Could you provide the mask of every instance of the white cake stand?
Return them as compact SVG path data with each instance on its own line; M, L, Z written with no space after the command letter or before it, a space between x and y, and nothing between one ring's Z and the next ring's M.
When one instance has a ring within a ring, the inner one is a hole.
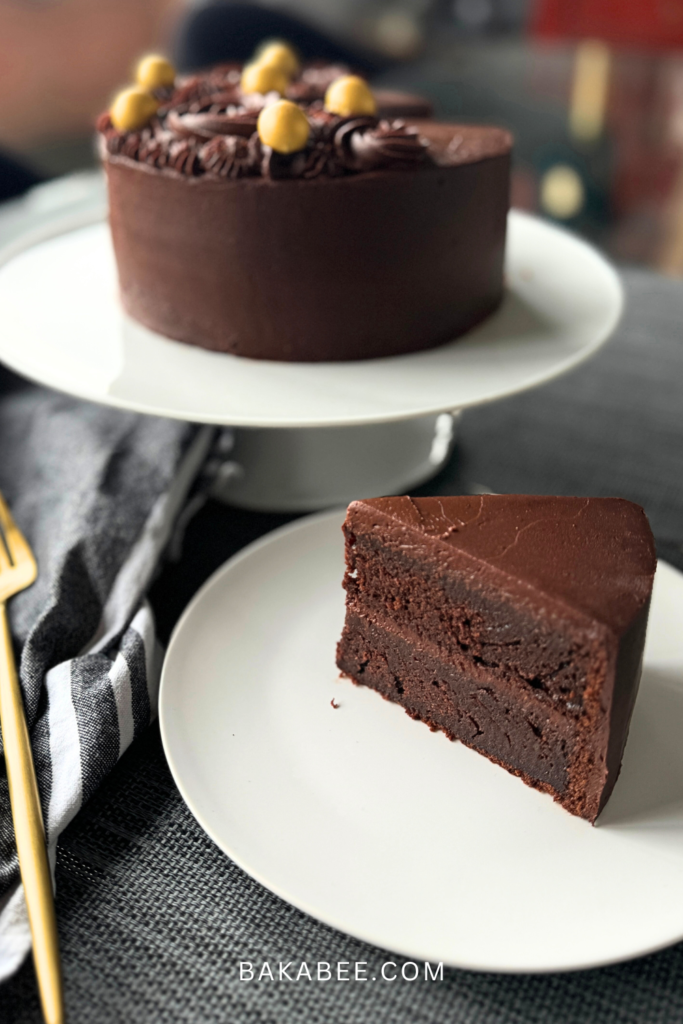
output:
M231 458L237 467L225 484L224 498L244 507L273 510L313 510L372 493L394 493L407 490L435 474L449 456L454 433L454 411L508 396L551 380L588 358L607 340L619 319L624 302L616 271L589 245L564 231L518 211L511 212L506 260L506 296L500 311L460 340L427 352L379 360L309 364L253 360L210 352L169 340L127 319L118 302L115 266L108 228L99 211L58 221L0 251L0 359L17 372L40 383L92 401L144 413L237 428Z

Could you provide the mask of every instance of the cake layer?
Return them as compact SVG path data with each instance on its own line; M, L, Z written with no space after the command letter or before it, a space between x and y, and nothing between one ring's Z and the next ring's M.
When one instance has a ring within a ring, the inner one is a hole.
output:
M588 672L602 630L598 627L578 627L559 616L550 621L531 603L518 604L502 588L494 592L479 585L475 575L449 566L449 559L426 558L424 547L402 544L389 534L381 544L374 533L360 533L349 548L345 582L349 610L383 621L390 621L409 634L415 643L432 643L443 657L461 665L466 662L482 666L501 679L514 678L517 684L552 702L560 702L571 715L581 711Z
M423 124L419 129L430 141L430 159L416 167L400 166L316 178L228 177L186 170L198 167L191 141L176 144L184 172L129 157L105 151L111 226L123 306L132 317L162 335L215 350L255 358L294 361L328 361L382 357L421 350L452 340L488 316L500 304L509 189L510 137L496 129ZM154 139L147 150L130 149L157 159Z
M433 648L416 647L410 640L388 626L350 612L338 648L337 663L341 670L358 684L371 687L388 699L401 704L412 717L446 733L453 740L458 739L523 777L526 782L561 799L567 797L568 769L575 755L577 723L549 710L530 693L520 697L514 686L504 685L493 675L480 668L476 675L441 659Z

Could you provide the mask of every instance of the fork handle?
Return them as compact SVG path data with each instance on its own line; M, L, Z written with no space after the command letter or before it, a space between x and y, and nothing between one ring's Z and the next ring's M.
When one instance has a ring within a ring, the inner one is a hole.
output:
M16 673L12 644L5 603L0 603L0 719L18 856L33 944L33 955L44 1018L47 1024L63 1024L64 1016L61 973L55 910L40 801L21 692Z

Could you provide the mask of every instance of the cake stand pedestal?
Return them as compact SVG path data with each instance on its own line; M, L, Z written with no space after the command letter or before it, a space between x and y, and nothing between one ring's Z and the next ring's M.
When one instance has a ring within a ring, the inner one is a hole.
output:
M252 510L289 512L310 511L349 503L352 499L382 494L402 493L427 481L443 467L452 450L459 413L455 412L384 424L312 429L235 429L233 445L212 490L212 496L227 503Z

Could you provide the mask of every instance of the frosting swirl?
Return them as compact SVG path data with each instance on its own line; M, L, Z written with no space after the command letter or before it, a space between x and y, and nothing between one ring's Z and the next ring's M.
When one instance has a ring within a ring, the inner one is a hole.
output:
M211 73L193 75L185 78L179 82L162 108L163 114L171 109L196 108L197 112L207 104L211 105L211 101L238 104L241 100L241 91L239 87L240 74L232 65L215 68Z
M357 121L345 124L335 135L335 142L342 150L348 166L353 170L364 171L390 166L401 167L412 167L426 159L429 146L428 142L420 138L417 129L408 127L401 121L380 121L376 127L364 126Z
M264 152L261 168L263 176L274 180L283 179L313 179L322 175L337 176L344 173L344 167L339 160L332 144L328 141L317 140L310 144L302 151L288 155L278 153L267 147L263 147Z
M343 117L325 110L321 101L302 105L311 129L305 149L289 154L279 153L262 144L257 131L258 116L266 100L260 96L239 98L239 86L227 81L235 70L186 80L174 92L170 104L161 107L145 127L136 131L118 131L106 113L96 123L107 153L187 176L209 175L226 178L260 175L273 180L290 179L305 180L366 172L381 168L398 169L414 168L428 160L429 143L419 135L418 130L400 121L378 120L375 116Z
M178 136L203 140L208 140L217 135L240 136L248 139L256 130L257 122L257 115L252 111L242 111L236 110L228 112L179 113L175 111L171 111L166 118L165 125Z
M182 174L189 176L193 176L201 174L203 169L201 165L198 148L192 140L183 140L179 141L175 141L170 144L166 166Z
M235 135L217 135L200 149L199 156L202 166L208 174L234 179L253 174L258 172L262 157L260 141L258 135L254 133L249 139Z
M141 142L138 152L137 159L141 162L145 163L150 166L161 168L168 166L170 155L169 141L152 135L152 137Z

